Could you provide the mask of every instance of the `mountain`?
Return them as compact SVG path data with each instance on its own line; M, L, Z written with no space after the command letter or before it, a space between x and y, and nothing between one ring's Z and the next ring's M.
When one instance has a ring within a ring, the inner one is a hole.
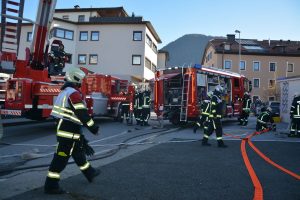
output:
M196 63L201 64L203 54L208 41L216 37L212 36L208 36L200 34L187 34L183 36L168 44L161 49L161 50L168 51L169 53L169 61L167 62L167 66L178 66L194 64Z

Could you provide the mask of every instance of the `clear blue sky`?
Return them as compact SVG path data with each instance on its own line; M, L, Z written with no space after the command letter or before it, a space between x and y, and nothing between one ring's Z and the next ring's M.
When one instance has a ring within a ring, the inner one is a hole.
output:
M144 20L151 21L162 41L160 48L173 41L185 34L191 34L195 33L216 36L225 36L229 33L233 33L237 29L241 31L241 38L254 39L271 39L296 40L300 41L300 0L58 0L56 8L73 8L74 5L80 5L81 8L94 7L114 7L123 6L129 15L134 12L136 16L143 16ZM26 0L24 17L34 19L37 7L38 0Z

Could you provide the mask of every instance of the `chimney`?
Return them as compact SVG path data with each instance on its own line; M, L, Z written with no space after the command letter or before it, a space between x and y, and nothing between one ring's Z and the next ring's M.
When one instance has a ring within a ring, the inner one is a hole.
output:
M75 5L74 7L75 9L79 9L81 7L79 5Z
M227 34L227 41L232 42L236 41L235 40L235 34Z

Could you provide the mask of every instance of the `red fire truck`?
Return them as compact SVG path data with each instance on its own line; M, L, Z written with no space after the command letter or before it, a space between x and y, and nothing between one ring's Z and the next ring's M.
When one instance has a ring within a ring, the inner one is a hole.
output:
M3 0L2 5L1 41L0 52L1 52L0 61L1 66L0 72L14 72L13 77L7 81L7 87L5 101L5 109L1 109L1 114L24 116L30 119L39 120L44 119L49 117L55 99L59 93L63 82L63 77L53 77L49 76L48 71L49 64L47 59L48 51L48 31L51 24L56 3L56 0L49 0L39 1L38 12L33 32L33 37L31 49L26 48L26 60L17 59L22 19L26 21L23 17L24 0ZM107 75L99 74L92 74L85 70L87 77L83 80L82 89L83 94L86 99L90 114L99 115L106 115L118 118L120 115L120 111L122 102L130 102L131 113L133 107L134 87L130 85L128 81ZM57 40L52 42L57 44L62 42ZM120 91L124 91L121 95Z
M207 98L207 92L214 90L215 86L220 85L226 90L225 94L223 98L224 106L223 113L224 117L239 117L241 113L242 107L241 102L237 99L242 97L245 91L250 92L251 90L251 82L244 76L240 74L211 67L205 67L197 64L191 67L175 67L157 71L156 74L154 86L154 110L158 116L163 116L164 119L169 119L172 123L177 125L182 122L193 121L197 119L201 111L200 108L201 102Z

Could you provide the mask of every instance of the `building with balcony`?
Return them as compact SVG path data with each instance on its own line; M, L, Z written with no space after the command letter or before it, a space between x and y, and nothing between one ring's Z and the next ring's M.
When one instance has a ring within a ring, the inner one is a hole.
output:
M261 41L254 39L238 39L233 35L229 34L226 38L219 38L210 40L206 47L202 60L202 65L216 67L240 73L244 75L251 81L252 81L253 89L251 94L254 101L258 98L264 101L271 101L280 100L280 90L276 80L280 78L300 75L300 41L266 40ZM239 53L239 47L241 50L241 56Z

